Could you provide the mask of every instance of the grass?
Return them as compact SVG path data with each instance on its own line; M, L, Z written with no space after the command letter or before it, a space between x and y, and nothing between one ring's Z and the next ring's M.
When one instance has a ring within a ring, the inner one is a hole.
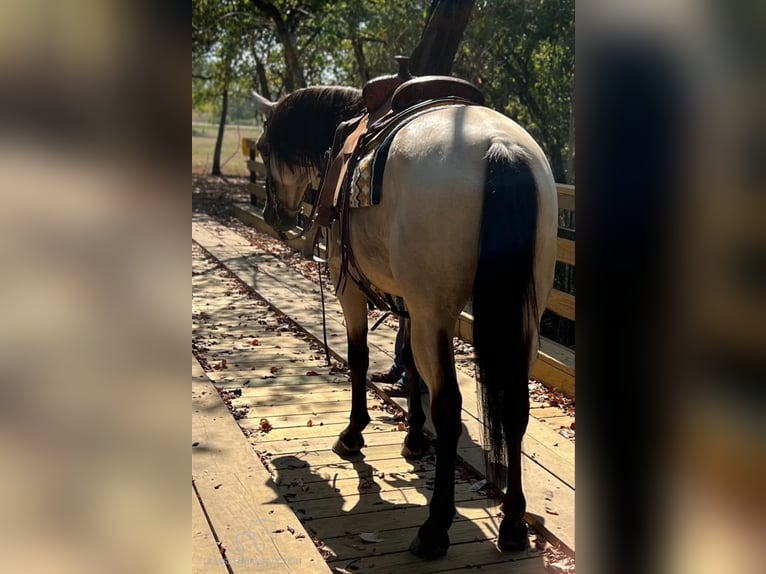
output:
M221 157L221 169L224 175L239 176L245 176L249 175L246 163L247 157L242 154L241 147L241 137L248 137L257 138L261 132L261 127L227 125L225 129ZM192 173L207 175L211 173L213 156L217 132L217 126L212 124L192 123Z

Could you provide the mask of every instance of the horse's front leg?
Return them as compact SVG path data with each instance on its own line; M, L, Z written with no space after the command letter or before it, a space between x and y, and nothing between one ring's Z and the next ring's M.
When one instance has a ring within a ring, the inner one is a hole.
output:
M352 385L352 405L349 424L341 433L333 448L334 452L342 456L354 455L359 453L364 444L362 432L371 420L367 409L366 390L366 376L369 364L369 353L367 343L368 324L367 319L367 304L364 295L353 285L348 283L339 298L344 314L347 331L348 353L348 363Z

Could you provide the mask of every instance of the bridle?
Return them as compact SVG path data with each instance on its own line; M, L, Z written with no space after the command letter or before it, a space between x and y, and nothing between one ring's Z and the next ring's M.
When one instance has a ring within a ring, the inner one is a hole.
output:
M264 164L265 172L265 188L267 200L267 204L271 204L277 213L285 210L284 206L278 197L273 182L273 178L271 171L269 159L270 155L267 133L269 119L264 121L263 136L264 144L258 148ZM307 185L301 197L304 198L309 190L312 189L311 177L309 177ZM318 173L322 173L322 167Z
M267 200L267 205L270 204L278 212L282 207L274 189L273 180L271 173L269 158L270 157L268 140L267 136L268 122L268 118L264 123L262 138L264 143L259 148L259 152L263 161L265 172L265 188Z

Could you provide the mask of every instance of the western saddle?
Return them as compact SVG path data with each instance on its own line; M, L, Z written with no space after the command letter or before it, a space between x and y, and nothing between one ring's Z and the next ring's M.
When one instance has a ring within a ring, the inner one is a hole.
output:
M362 90L362 96L365 107L363 114L340 124L336 130L332 147L325 154L325 165L317 198L309 220L310 224L305 234L303 254L307 259L313 259L320 228L329 228L339 215L343 214L341 238L342 250L342 276L345 276L352 256L348 242L347 210L344 205L348 198L354 164L367 152L376 148L376 157L386 156L393 137L408 121L423 113L444 106L485 104L483 94L472 83L454 77L430 75L417 77L412 76L409 71L409 57L397 56L396 60L399 66L398 74L375 78L366 83ZM385 303L360 273L360 277L354 279L378 307L397 311L390 298Z

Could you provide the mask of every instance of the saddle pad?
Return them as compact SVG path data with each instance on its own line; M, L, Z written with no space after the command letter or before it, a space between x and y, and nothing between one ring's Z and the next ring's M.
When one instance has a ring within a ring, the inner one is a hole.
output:
M374 148L361 158L355 165L352 177L351 186L351 193L349 199L349 206L353 208L369 207L380 202L379 193L375 194L379 197L373 197L372 188L372 166L376 150Z
M361 159L356 162L351 173L349 199L348 205L352 208L368 207L379 204L382 193L383 176L390 148L394 138L405 125L422 115L447 107L470 105L476 105L474 102L455 97L447 97L427 102L425 106L412 108L410 113L406 111L399 114L405 116L401 121L395 122L385 131L383 140L363 152ZM365 145L360 141L360 148ZM350 181L346 179L346 186Z
M395 127L380 145L368 150L356 164L353 171L351 182L351 192L348 205L353 208L368 207L379 204L381 199L383 174L393 136L404 126L405 122Z

